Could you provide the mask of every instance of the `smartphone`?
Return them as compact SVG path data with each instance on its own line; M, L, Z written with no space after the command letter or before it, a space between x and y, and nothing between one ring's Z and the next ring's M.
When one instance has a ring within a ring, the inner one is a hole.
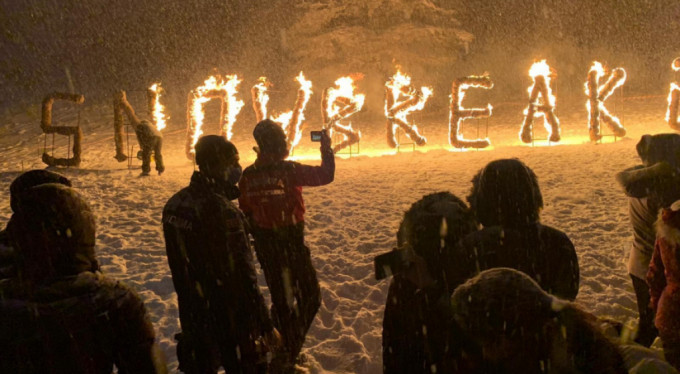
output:
M314 142L320 142L322 137L322 131L311 131L311 141Z
M380 280L403 271L407 266L405 263L405 250L395 249L392 250L392 251L376 256L374 260L375 276L376 280Z

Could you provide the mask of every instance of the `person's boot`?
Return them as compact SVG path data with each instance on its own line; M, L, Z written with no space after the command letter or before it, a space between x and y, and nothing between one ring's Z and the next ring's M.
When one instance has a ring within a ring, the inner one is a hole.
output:
M127 160L128 158L128 156L122 153L118 153L113 157L119 162L123 162Z

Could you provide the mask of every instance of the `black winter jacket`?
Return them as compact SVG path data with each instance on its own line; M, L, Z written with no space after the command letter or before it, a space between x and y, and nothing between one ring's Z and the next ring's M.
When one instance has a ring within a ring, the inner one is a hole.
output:
M272 330L272 323L262 295L258 288L251 247L248 237L243 214L222 192L198 172L194 172L190 185L177 193L168 201L163 211L163 224L168 260L178 298L180 319L183 333L194 334L220 334L238 340L252 334L254 338Z
M469 344L462 331L454 321L450 307L450 292L439 283L425 289L419 289L412 283L401 276L397 274L390 283L384 315L382 338L383 374L407 373L411 374L452 373L475 373L473 358L479 355L474 345Z
M23 285L16 278L0 281L0 373L112 373L114 363L120 373L156 373L165 372L165 367L154 346L154 330L139 296L130 288L99 273L86 271L76 275L61 278L28 293Z
M498 226L489 227L470 234L463 240L463 253L458 264L459 270L453 273L461 275L458 285L482 270L499 267L509 267L523 272L530 276L547 292L564 299L574 300L578 293L580 277L578 259L572 242L563 232L539 223L534 223L517 227L505 228Z

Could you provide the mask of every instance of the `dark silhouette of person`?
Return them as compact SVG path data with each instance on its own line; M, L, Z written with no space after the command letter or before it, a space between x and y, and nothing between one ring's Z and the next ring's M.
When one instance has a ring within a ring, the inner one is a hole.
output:
M645 280L654 249L656 234L654 225L660 209L669 207L672 203L680 198L680 139L680 135L676 134L643 135L635 148L643 164L626 169L615 176L628 198L628 204L630 220L633 228L633 240L628 263L628 270L636 296L639 314L638 332L635 341L645 346L650 346L658 334L657 330L654 325L654 312L651 307L649 289Z
M15 209L7 230L17 257L17 276L0 282L0 373L112 373L115 364L118 373L166 373L165 365L154 340L154 331L141 299L131 288L100 273L94 250L96 233L94 214L83 198L73 189L61 184L48 183L29 188L14 196L13 203Z
M639 346L620 345L606 335L602 321L579 305L549 294L528 275L511 268L494 268L483 271L456 288L451 299L453 317L461 328L481 347L483 372L503 374L525 373L530 374L570 373L597 374L651 373L677 373L670 365L649 349Z
M463 259L459 263L459 283L480 271L495 267L509 267L522 271L530 276L549 293L573 301L577 296L579 285L579 265L574 246L565 233L540 223L539 219L543 201L537 178L533 171L518 159L502 159L492 161L475 175L471 192L468 199L472 210L483 227L480 231L472 233L463 240Z
M10 206L13 212L16 210L18 202L18 195L23 192L37 185L49 183L59 183L70 187L71 183L69 179L62 175L57 173L42 169L38 169L25 172L18 176L10 185ZM10 243L6 229L0 230L0 279L12 277L16 275L15 256L15 252Z
M162 218L168 261L178 299L180 320L182 331L178 336L177 354L180 370L186 373L215 373L220 365L229 373L257 373L266 371L265 351L279 345L280 336L274 328L262 295L257 285L256 273L252 261L252 252L243 213L230 201L238 197L237 183L241 173L237 148L221 136L208 135L198 139L195 155L199 170L192 175L190 185L174 195L165 205Z
M472 373L474 368L470 358L479 352L467 343L467 339L452 323L449 304L451 295L455 287L450 281L457 279L457 275L449 272L455 269L456 256L459 252L456 248L464 236L476 230L476 222L464 202L448 192L439 192L425 196L411 206L405 213L397 234L399 252L403 250L406 269L395 274L390 283L383 319L382 348L383 372L387 374L400 373L418 374L447 373ZM467 359L462 358L465 351Z
M145 176L149 175L151 169L150 166L151 155L153 154L155 162L155 168L160 176L165 170L162 153L162 149L163 137L161 132L150 122L146 120L143 120L132 124L141 149L139 155L142 161L142 175Z
M272 298L272 317L275 325L281 332L287 352L274 358L275 365L284 371L292 370L303 345L306 334L320 306L320 290L315 270L312 264L309 249L304 242L304 215L305 209L302 193L302 186L319 186L331 183L334 178L335 164L330 137L323 131L320 146L322 161L320 166L310 166L287 160L289 152L285 134L278 124L270 120L264 120L256 125L253 135L258 145L256 162L244 170L239 186L242 194L239 200L240 206L251 224L256 253L263 270Z

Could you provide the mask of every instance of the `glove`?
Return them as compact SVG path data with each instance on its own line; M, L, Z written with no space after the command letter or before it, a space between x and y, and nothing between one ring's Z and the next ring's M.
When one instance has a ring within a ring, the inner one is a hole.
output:
M321 149L323 150L332 148L331 147L331 139L328 130L329 129L325 129L321 131L321 137L320 141Z

